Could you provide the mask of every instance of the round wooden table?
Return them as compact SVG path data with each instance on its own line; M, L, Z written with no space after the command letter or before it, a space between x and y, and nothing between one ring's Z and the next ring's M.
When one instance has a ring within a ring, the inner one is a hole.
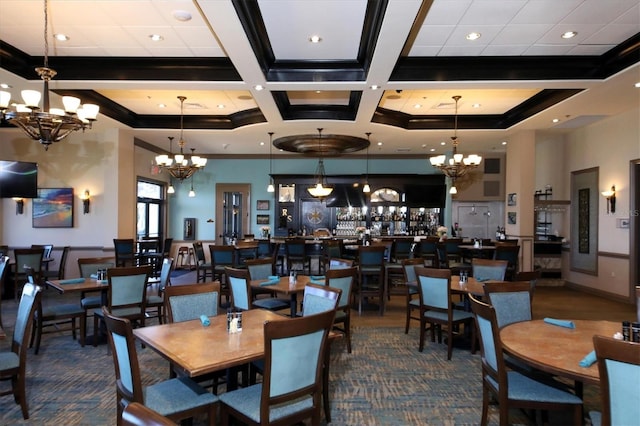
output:
M596 362L589 367L582 367L578 364L587 354L594 350L592 339L594 335L602 335L612 337L616 332L621 331L621 324L617 322L585 320L572 320L576 328L572 329L549 324L540 319L509 324L500 331L500 337L505 352L514 357L543 371L583 383L599 384L599 374Z

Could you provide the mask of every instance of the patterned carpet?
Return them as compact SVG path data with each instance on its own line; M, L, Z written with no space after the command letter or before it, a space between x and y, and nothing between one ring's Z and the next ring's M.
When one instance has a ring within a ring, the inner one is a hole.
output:
M428 342L423 353L417 351L418 335L415 327L406 336L400 328L385 327L375 328L368 327L353 329L353 353L347 355L343 341L337 341L332 349L331 382L332 425L479 425L481 410L480 357L462 349L454 349L452 361L446 361L446 346ZM112 358L105 345L81 348L78 343L72 340L69 331L44 335L40 355L29 354L27 383L30 419L23 422L19 407L10 396L0 398L0 424L77 425L114 425L116 415L114 373ZM138 351L144 383L151 383L167 377L168 364L149 348ZM5 307L14 303L3 301L3 318L9 336L12 332L12 319L15 314ZM525 424L521 413L514 411L511 420L517 424ZM497 410L492 410L490 424L497 424ZM8 348L8 340L0 341L0 351ZM204 419L196 419L194 425L205 424ZM559 420L553 424L563 424L565 420ZM586 387L587 394L594 393Z

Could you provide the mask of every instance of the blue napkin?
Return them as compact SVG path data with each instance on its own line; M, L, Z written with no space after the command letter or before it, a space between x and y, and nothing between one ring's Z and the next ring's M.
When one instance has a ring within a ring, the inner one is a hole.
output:
M575 329L575 325L572 321L564 320L560 320L552 318L544 318L544 322L550 324L567 328L574 329Z
M590 366L595 363L597 359L595 351L592 351L584 357L579 363L580 366L585 368Z
M279 283L280 281L280 279L278 278L276 279L272 279L264 281L259 284L261 286L266 286L275 285Z
M200 318L200 320L203 326L208 326L210 325L210 321L208 317L205 315L201 315Z
M325 280L325 276L313 275L311 275L310 278L312 280L323 281Z
M98 274L94 273L95 274L91 274L90 277L92 279L98 279Z
M61 280L58 282L61 284L71 284L78 283L82 283L86 280L83 278L75 278L71 279L67 279Z

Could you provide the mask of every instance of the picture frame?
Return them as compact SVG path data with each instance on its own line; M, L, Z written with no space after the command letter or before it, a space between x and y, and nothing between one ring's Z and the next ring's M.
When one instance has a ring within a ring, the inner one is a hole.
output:
M507 205L510 206L516 206L517 204L517 194L515 193L509 193L508 196Z
M268 225L270 222L270 215L258 214L256 218L256 223L259 225Z
M513 225L517 224L517 212L508 212L507 215L508 219L508 223L509 225Z
M183 239L188 241L191 240L195 240L196 234L196 219L194 218L186 218L184 219L183 230Z
M73 188L37 188L38 197L32 200L32 228L72 228L74 225L74 193Z
M271 209L270 208L270 201L268 200L257 200L256 209L262 211Z

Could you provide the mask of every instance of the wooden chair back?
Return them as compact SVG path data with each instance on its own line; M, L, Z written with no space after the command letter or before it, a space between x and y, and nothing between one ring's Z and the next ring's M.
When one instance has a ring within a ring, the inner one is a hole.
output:
M528 281L520 282L488 282L484 284L484 292L487 297L489 302L494 308L498 327L501 328L514 322L527 321L532 320L532 290Z
M249 277L249 271L245 269L226 267L225 272L226 277L231 290L231 306L237 310L249 310L252 306L252 294Z
M121 426L176 426L178 424L145 406L136 402L132 402L125 407L122 414L122 421Z
M98 269L107 269L112 268L116 266L116 262L114 257L96 257L92 258L78 258L77 262L81 278L90 278L92 274L97 274Z
M504 281L508 263L508 261L504 260L483 259L479 258L472 258L472 273L474 278L479 281L486 281L490 280L499 281Z
M340 298L342 291L341 289L330 287L326 285L321 285L310 283L305 286L303 301L303 316L313 315L327 311L334 311L334 314Z
M261 393L260 418L268 418L273 406L308 397L312 398L313 403L305 408L298 411L292 410L291 414L282 419L282 424L295 424L309 418L320 419L322 387L322 366L328 338L328 334L332 327L335 311L328 311L317 314L283 321L268 321L264 324L265 366ZM289 375L292 371L296 371L296 380L281 380ZM291 346L296 348L295 354L290 350Z
M165 310L169 323L186 321L200 318L200 315L215 316L218 314L218 308L220 301L220 282L209 282L203 283L184 285L170 286L165 289Z

